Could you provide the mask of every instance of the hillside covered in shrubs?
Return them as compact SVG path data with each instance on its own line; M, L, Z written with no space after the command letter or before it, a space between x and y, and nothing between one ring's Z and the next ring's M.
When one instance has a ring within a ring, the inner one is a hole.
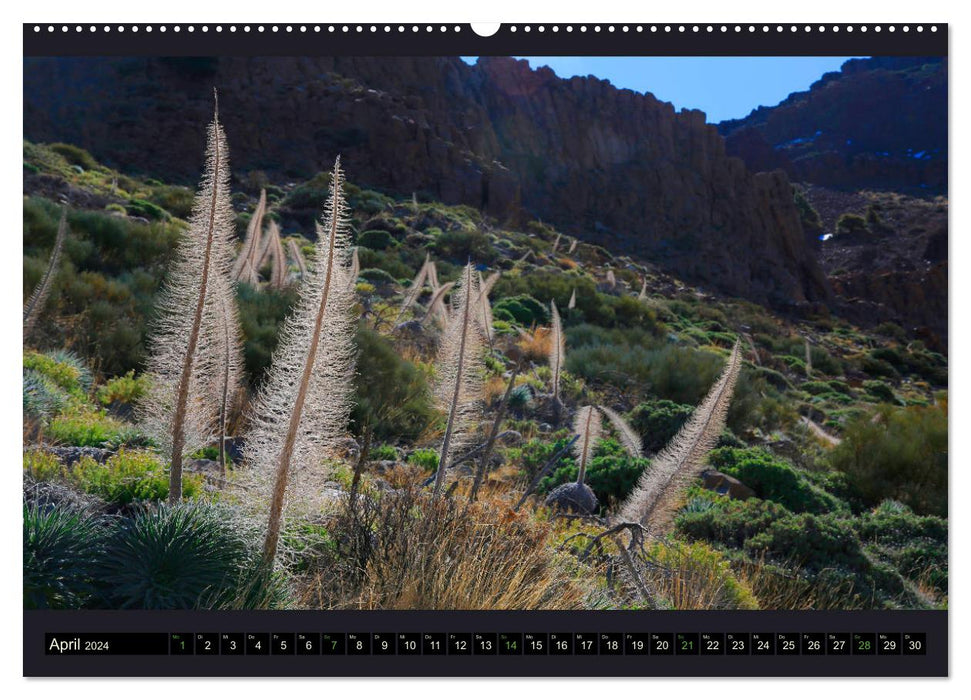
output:
M160 293L194 225L192 190L111 170L74 145L24 143L23 288L25 302L42 287L52 257L56 264L36 316L25 327L23 364L24 606L30 608L351 608L482 609L649 608L682 609L939 608L947 606L947 359L888 323L866 332L833 315L789 319L755 304L690 286L653 264L572 238L537 220L511 228L475 209L354 186L354 163L345 163L351 181L336 187L347 208L349 339L346 422L313 466L320 474L287 492L277 545L267 561L264 483L251 477L258 410L278 384L281 342L300 348L291 335L315 279L335 174L324 172L304 182L271 182L258 171L230 180L235 254L263 235L267 252L254 251L249 279L230 287L240 330L240 385L221 413L225 437L199 446L181 463L180 493L173 495L169 449L146 429L141 408L151 394ZM700 412L724 407L723 426L684 483L664 493L672 518L621 523L618 514ZM475 366L442 364L453 333L470 349L473 323L482 349ZM590 489L595 506L572 505L549 495L569 483ZM602 425L577 429L578 417L602 414ZM449 376L455 401L439 390Z

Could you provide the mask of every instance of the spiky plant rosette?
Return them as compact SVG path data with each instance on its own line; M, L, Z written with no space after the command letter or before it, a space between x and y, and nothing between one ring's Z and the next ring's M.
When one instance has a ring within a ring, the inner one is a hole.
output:
M105 606L115 609L182 609L240 607L240 602L254 597L253 587L259 560L258 539L240 523L239 518L228 508L197 503L185 503L174 506L147 507L130 518L119 518L105 542L104 551L98 563L98 580Z
M48 505L25 502L23 508L23 601L25 609L50 608L77 608L86 604L95 593L96 564L102 552L104 529L96 519L79 508L67 505Z

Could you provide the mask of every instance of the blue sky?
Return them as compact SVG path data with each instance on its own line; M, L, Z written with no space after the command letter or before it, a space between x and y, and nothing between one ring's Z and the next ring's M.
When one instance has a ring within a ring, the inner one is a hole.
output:
M653 94L660 100L673 103L676 109L687 108L700 109L706 113L709 122L716 123L723 120L743 117L760 105L773 106L795 91L805 90L826 72L836 71L849 57L539 57L525 57L532 67L549 66L559 76L565 78L590 75L609 80L615 86ZM475 57L463 57L468 63L475 63Z

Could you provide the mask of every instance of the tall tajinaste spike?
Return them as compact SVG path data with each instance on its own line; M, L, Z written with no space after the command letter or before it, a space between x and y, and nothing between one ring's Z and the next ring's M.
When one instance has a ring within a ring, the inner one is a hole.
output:
M427 277L429 285L433 291L437 290L440 286L440 284L437 272L437 268L435 263L426 253L426 260L425 264L427 268Z
M610 289L615 289L617 285L617 282L615 274L613 270L608 270L606 274L606 283Z
M300 247L295 240L289 239L287 242L287 248L291 259L297 268L300 275L302 277L306 275L307 271L306 263Z
M556 237L553 244L551 251L552 255L556 253L561 241L561 234L557 233Z
M352 252L351 266L349 274L351 287L356 286L357 280L360 274L361 269L359 255L359 249L355 246Z
M247 226L246 237L233 265L233 278L239 281L251 283L251 273L245 273L243 269L257 267L255 258L257 250L261 247L262 223L266 208L266 191L262 188L257 205Z
M642 301L647 299L647 277L645 276L642 282L642 286L638 296L638 299Z
M215 431L220 403L219 383L226 354L221 353L222 319L229 287L226 281L231 275L235 217L230 198L230 176L226 140L217 115L209 126L205 173L195 200L187 231L179 244L157 304L157 313L148 344L150 352L147 368L151 389L139 406L138 414L144 432L153 438L170 461L169 501L173 504L182 498L182 466L185 456L209 443Z
M478 283L470 262L464 269L458 285L452 291L452 309L442 337L436 361L437 380L435 386L435 396L438 407L447 414L446 429L440 453L440 459L435 481L435 494L439 496L443 492L448 462L465 442L472 422L480 407L483 363L483 336L480 324L476 320L476 308L475 303L479 296Z
M268 229L268 236L270 244L272 259L272 263L271 274L269 282L270 286L277 289L282 289L286 283L287 262L282 243L281 233L279 227L276 222L271 220Z
M338 158L332 173L330 195L324 211L323 222L317 226L317 242L293 312L284 322L267 380L256 401L251 414L252 429L247 439L245 458L256 485L249 491L269 495L269 517L264 550L264 563L271 564L275 556L285 508L289 510L302 506L313 508L320 505L315 498L329 475L325 459L345 433L350 409L355 352L353 341L355 322L352 313L354 299L348 283L350 260L348 245L348 220L343 191L344 178Z
M726 417L741 366L738 340L721 375L691 417L666 447L653 458L650 466L641 476L637 487L620 509L619 519L627 522L650 523L662 529L669 524L680 494L702 470L705 455L712 449L724 427Z
M215 343L221 362L218 387L220 404L217 425L218 449L218 459L222 475L226 476L226 451L227 429L230 415L236 405L242 388L243 374L243 345L235 294L235 286L229 275L224 273L216 279L214 289L219 300L219 313L218 322L213 329L216 335Z
M579 467L577 483L582 484L585 478L586 470L593 458L594 450L597 442L600 438L602 430L602 419L598 410L592 406L585 406L578 411L574 421L573 431L580 436L574 446L574 450Z
M567 306L568 310L573 310L576 306L576 290L574 287Z
M422 325L434 317L443 322L447 319L447 314L444 299L455 285L455 282L449 282L439 287L432 296L429 302L429 306L421 320Z
M62 210L54 243L47 268L41 280L23 308L23 335L25 339L32 330L43 308L50 291L59 263L64 240L67 233L66 208Z
M560 387L562 372L565 361L566 345L560 315L554 301L551 300L551 315L552 319L551 332L551 345L549 357L549 363L552 374L552 387L555 406L559 406Z
M493 271L481 284L481 293L488 296L499 279L501 275L501 271Z
M488 296L492 286L498 277L498 273L493 273L488 280L483 280L480 272L479 274L479 293L477 305L479 309L478 318L486 338L491 348L493 337L493 319L492 308Z
M405 294L394 323L396 327L407 310L413 306L421 294L429 273L429 259L426 254L426 260L411 283Z
M642 449L642 439L620 414L606 406L599 406L602 413L607 416L617 433L621 443L624 448L632 458L638 458L643 456Z
M571 240L571 244L568 250L569 254L573 254L575 252L578 245L579 240L575 238Z

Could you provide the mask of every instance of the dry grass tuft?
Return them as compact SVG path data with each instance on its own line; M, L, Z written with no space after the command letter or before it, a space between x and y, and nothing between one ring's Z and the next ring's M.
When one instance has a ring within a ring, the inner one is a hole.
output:
M480 501L469 505L461 499L433 498L431 493L413 486L357 500L353 507L346 501L325 527L338 538L332 545L315 553L310 573L300 579L299 602L306 607L324 609L500 609L579 609L585 606L593 584L573 576L574 562L554 550L552 526L525 513L515 514L501 501Z

